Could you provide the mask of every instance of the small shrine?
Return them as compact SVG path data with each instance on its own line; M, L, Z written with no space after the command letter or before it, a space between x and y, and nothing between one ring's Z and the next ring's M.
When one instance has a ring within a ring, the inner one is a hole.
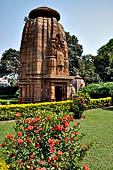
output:
M24 27L21 44L19 62L20 60L19 69L19 86L20 92L19 97L20 103L33 103L47 101L59 101L66 100L70 99L70 81L75 78L69 75L68 51L65 33L63 27L59 22L60 18L60 14L57 11L47 7L41 7L31 11Z

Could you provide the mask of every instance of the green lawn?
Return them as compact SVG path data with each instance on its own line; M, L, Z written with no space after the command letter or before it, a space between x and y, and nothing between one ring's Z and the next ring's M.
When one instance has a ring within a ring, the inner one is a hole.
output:
M86 157L85 161L88 166L90 170L113 170L113 108L111 109L95 109L84 112L85 119L81 120L81 131L87 135L83 138L83 142L86 143L92 141L96 142L95 143L94 148L91 149L89 153L87 159Z
M85 144L89 143L91 141L95 142L95 144L93 148L89 151L87 158L85 158L85 162L88 166L90 170L113 170L113 109L92 109L94 110L89 110L85 112L84 113L85 119L80 120L81 124L81 132L85 133L87 135L83 137L83 141L81 141ZM10 133L14 134L14 127L15 123L13 122L0 122L0 143L2 142L3 136Z

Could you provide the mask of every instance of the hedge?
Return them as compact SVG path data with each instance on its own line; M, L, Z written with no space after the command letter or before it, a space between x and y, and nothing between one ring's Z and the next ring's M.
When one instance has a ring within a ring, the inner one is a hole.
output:
M35 113L40 111L40 112L44 110L46 111L50 111L54 113L64 112L71 111L71 109L72 101L70 100L66 101L56 102L49 102L33 104L20 104L4 105L0 105L0 120L10 120L15 119L17 111L18 112L19 112L23 115L27 116L30 115L31 117L30 113L33 112L31 113L35 112ZM111 97L106 97L108 98L92 99L91 100L91 101L89 105L88 104L88 108L92 109L93 108L97 108L101 107L110 106L112 105L112 101Z
M16 115L17 112L21 112L21 114L26 116L30 115L31 117L30 113L42 111L44 110L53 112L53 115L56 111L56 113L69 111L71 106L72 101L63 101L59 102L48 102L44 103L30 104L18 104L12 105L14 104L10 105L1 105L0 108L0 120L10 120L15 119Z
M18 99L14 99L10 100L11 99L7 100L0 99L0 104L3 105L14 104L18 104Z
M110 97L108 97L106 98L92 99L91 98L91 102L88 107L88 108L92 109L93 108L97 108L111 106L112 104L112 98Z

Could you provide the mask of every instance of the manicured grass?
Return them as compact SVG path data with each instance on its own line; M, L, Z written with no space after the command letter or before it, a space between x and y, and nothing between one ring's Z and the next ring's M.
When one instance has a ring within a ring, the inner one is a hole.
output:
M15 122L13 121L0 121L0 143L3 142L4 136L6 136L8 134L14 134L15 133L14 129L15 125Z
M90 170L113 170L113 108L111 109L95 109L84 112L85 119L81 120L81 132L85 133L86 135L87 136L83 137L83 143L87 143L86 144L91 141L94 141L95 143L94 148L93 148L90 150L88 155L86 159L85 157L85 161L88 166Z
M83 137L82 143L85 144L89 143L91 141L95 142L95 144L93 148L91 148L88 154L87 158L84 159L84 161L87 165L89 168L89 170L113 170L113 108L111 109L96 109L85 111L83 115L85 116L85 119L80 120L81 124L81 132L86 134L87 135ZM14 134L14 127L15 123L13 122L0 122L0 143L1 143L4 136L9 133Z

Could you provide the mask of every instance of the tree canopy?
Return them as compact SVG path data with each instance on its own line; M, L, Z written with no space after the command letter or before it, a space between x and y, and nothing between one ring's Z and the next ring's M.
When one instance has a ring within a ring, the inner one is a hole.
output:
M18 69L19 55L19 51L18 51L14 49L10 48L11 49L6 50L2 55L0 63L0 73L1 77L6 76L12 77L13 78L17 77L18 73Z
M79 59L81 58L83 51L83 49L82 45L79 44L78 41L77 37L74 35L71 36L69 32L65 32L66 34L67 43L68 47L68 51L69 63L69 69L70 75L74 75L76 74L76 70L79 69Z
M102 81L106 82L109 81L113 81L113 39L110 39L108 43L103 46L99 48L97 52L98 54L94 59L94 64L96 68L96 73L98 73L102 80Z

